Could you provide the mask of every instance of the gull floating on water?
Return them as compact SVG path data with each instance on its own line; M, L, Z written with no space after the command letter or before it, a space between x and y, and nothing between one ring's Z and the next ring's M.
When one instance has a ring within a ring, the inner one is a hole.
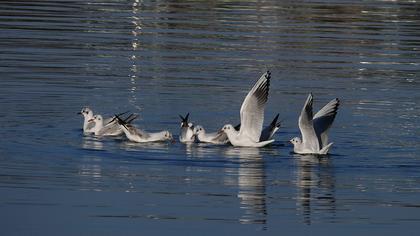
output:
M246 96L243 102L240 110L241 126L239 131L236 131L232 125L230 124L225 125L222 130L226 133L230 142L233 146L250 147L262 147L270 143L274 142L274 139L264 141L260 141L260 140L264 118L264 113L265 105L268 99L268 96L271 74L268 70L267 72L263 74Z
M105 125L105 121L101 115L94 115L92 119L89 120L90 123L94 123L94 127L90 130L97 136L118 136L124 134L123 130L118 123L117 117L126 113L121 113L117 115L116 115L109 120ZM138 116L136 116L132 114L123 121L126 123L131 123Z
M300 154L327 154L333 143L328 143L328 131L332 124L336 116L339 105L339 99L337 98L332 100L327 104L313 116L313 96L311 92L306 101L299 117L299 126L302 138L296 137L289 141L294 145L294 152Z
M78 114L82 115L84 116L83 131L85 133L89 133L93 132L92 129L94 128L95 124L93 122L89 122L93 117L94 116L93 112L90 108L86 107L84 107Z
M157 132L153 133L145 131L135 127L122 119L116 115L116 118L118 123L122 129L126 136L130 141L141 143L152 142L165 141L169 141L173 140L172 134L168 131L164 130L165 131Z
M225 144L229 142L229 140L226 133L220 130L220 131L212 133L207 133L203 126L199 125L198 125L194 127L194 133L197 138L198 141L200 142L216 144ZM240 125L235 126L237 127L233 127L237 130L239 130Z
M189 115L189 113L184 117L180 115L179 116L181 119L182 120L181 125L180 134L179 138L180 142L185 143L190 143L195 141L194 126L191 122L188 121Z

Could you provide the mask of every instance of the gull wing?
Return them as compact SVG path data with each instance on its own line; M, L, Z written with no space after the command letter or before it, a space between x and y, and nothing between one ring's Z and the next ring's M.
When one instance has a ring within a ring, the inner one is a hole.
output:
M91 131L95 126L97 124L93 121L91 121L87 123L86 130L85 131L87 132Z
M208 134L214 136L212 139L214 142L219 143L227 143L229 141L227 136L225 132L221 131L211 134Z
M121 129L119 125L118 124L117 120L114 120L103 127L103 128L99 130L98 134L99 136L109 134L115 134L121 132Z
M271 139L274 134L280 127L281 123L276 121L278 121L279 114L277 114L273 120L268 126L264 128L261 134L260 141L265 141Z
M328 144L328 131L332 124L336 116L338 108L340 104L340 102L338 98L332 100L316 113L313 120L313 125L320 144L320 148L321 148Z
M262 129L264 118L264 113L265 105L268 99L268 96L271 74L268 70L267 72L263 74L250 91L245 98L242 104L240 112L241 121L241 125L239 135L244 135L248 137L255 142L259 142L260 137Z
M302 142L305 146L311 150L316 151L314 150L318 151L320 148L317 136L315 132L315 130L313 126L313 98L312 93L310 93L306 101L299 117L299 123L298 121L299 126L302 136Z
M138 136L143 139L148 139L150 136L150 134L145 131L128 124L124 125L124 127L128 130L130 134L137 136Z

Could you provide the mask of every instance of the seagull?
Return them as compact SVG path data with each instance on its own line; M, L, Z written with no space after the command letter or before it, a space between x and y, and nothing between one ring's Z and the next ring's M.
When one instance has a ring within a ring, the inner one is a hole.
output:
M230 142L233 146L250 147L262 147L275 141L272 139L264 141L260 141L262 131L262 127L264 118L264 111L265 105L268 99L268 95L271 75L272 74L268 71L262 75L249 92L245 98L243 102L240 110L241 126L237 132L231 124L225 125L221 130L226 133Z
M94 123L94 127L90 130L94 133L95 136L118 136L124 133L122 129L119 125L117 119L117 117L125 113L121 113L113 117L104 125L105 121L101 115L94 115L92 119L89 120L89 122ZM124 120L124 122L129 123L133 121L133 120L138 117L132 114Z
M207 133L203 126L199 125L198 125L194 127L194 134L199 142L209 143L216 144L225 144L229 142L229 140L226 134L222 131L221 130L217 132L211 133ZM235 126L237 127L233 127L237 130L239 130L240 125Z
M302 138L296 137L289 141L294 145L294 152L300 154L327 154L333 143L328 143L328 131L332 124L336 116L337 112L340 102L338 98L333 99L320 110L313 116L313 96L311 92L306 101L299 117L299 122L298 122Z
M180 115L178 116L182 119L181 126L180 134L179 138L180 142L185 143L190 143L195 141L194 126L192 123L188 122L189 114L189 113L184 117Z
M160 132L150 133L143 130L137 128L127 122L116 115L117 121L120 126L128 139L131 141L140 143L151 142L173 140L172 134L168 131L165 130Z
M95 124L93 122L89 122L93 117L94 116L93 112L90 108L86 107L84 107L78 114L82 115L84 116L83 131L85 133L89 133L93 132L92 129L94 128Z

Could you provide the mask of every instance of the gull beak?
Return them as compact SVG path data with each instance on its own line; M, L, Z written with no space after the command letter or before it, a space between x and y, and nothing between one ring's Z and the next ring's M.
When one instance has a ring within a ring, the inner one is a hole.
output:
M82 112L78 112L75 114L82 115Z
M92 119L89 119L88 122L93 122L94 121L93 117Z
M223 129L220 129L217 133L217 134L221 134L224 133Z

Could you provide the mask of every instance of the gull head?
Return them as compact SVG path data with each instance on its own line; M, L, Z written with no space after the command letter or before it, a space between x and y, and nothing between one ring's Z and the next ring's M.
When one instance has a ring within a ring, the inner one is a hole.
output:
M295 137L291 139L290 142L294 145L298 145L302 143L302 141L299 137Z
M168 131L164 131L164 140L173 140L173 138L172 134Z
M194 127L194 134L197 135L205 133L205 131L203 127L199 125L198 125Z
M93 118L89 119L88 122L94 122L98 124L100 125L98 126L103 126L103 117L100 115L94 115Z
M236 132L237 132L233 126L234 125L228 124L224 125L224 126L221 131L222 131L229 135L230 134Z
M77 114L80 114L87 118L92 118L93 116L93 112L90 108L86 107L85 107Z

